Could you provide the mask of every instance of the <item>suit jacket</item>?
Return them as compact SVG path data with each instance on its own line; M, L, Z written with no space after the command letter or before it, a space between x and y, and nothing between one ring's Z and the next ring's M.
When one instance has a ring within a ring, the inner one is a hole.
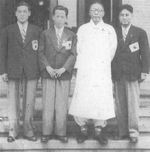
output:
M41 74L43 78L48 78L52 79L46 70L46 66L48 66L48 65L55 69L58 69L64 67L66 70L59 79L64 80L70 80L72 75L72 70L73 70L76 59L76 36L73 32L66 28L64 28L61 39L61 46L59 49L58 47L56 34L54 26L49 29L44 31L42 34L40 39L39 54ZM67 48L63 45L67 42L71 43L70 47L69 49L65 49Z
M118 80L122 78L123 77L127 80L132 81L140 79L141 73L149 73L149 63L150 57L148 40L146 32L142 29L131 25L125 41L123 40L122 31L121 27L116 30L117 35L118 39L118 45L116 53L114 58L112 62L112 76L113 80Z
M39 69L38 56L38 52L37 45L39 40L40 34L40 28L34 25L28 24L27 32L25 42L23 43L18 24L17 23L15 24L10 25L1 31L0 40L0 74L6 73L8 74L8 78L15 79L21 78L23 73L24 71L24 73L28 80L29 79L34 79L39 77Z

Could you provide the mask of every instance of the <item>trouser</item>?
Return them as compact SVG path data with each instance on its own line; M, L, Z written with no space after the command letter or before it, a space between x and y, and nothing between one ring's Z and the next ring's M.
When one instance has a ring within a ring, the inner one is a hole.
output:
M51 135L53 132L54 130L55 135L61 136L65 136L66 135L67 119L68 100L70 85L70 81L68 80L59 80L43 79L43 118L42 131L43 135ZM54 115L55 117L55 124L54 121Z
M8 92L9 110L9 131L9 136L17 137L19 129L20 109L20 82L22 82L18 79L16 80L9 80L8 85ZM23 116L24 120L23 125L24 131L24 135L29 136L33 136L33 129L32 125L33 113L35 97L36 90L37 80L30 80L24 79L24 85L23 98L24 96L23 103Z
M116 111L116 115L118 123L119 133L120 136L124 136L128 135L137 137L138 135L139 129L138 124L139 118L138 113L139 115L139 85L138 81L128 81L124 79L122 79L122 80L114 82L114 86Z
M106 120L100 120L94 119L90 119L78 117L75 116L74 118L76 123L81 127L82 126L83 126L87 125L89 121L92 121L95 127L100 126L103 128L107 125L107 124Z

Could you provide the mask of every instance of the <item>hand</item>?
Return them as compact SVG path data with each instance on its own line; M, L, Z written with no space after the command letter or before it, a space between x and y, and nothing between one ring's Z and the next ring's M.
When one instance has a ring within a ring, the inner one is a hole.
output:
M46 69L49 74L52 78L55 77L56 74L54 69L52 67L48 66L47 65Z
M144 81L147 77L147 73L141 73L141 78L140 82Z
M1 75L2 80L6 82L8 82L8 75L5 73Z
M59 68L61 69L56 69L55 68L56 78L61 77L62 74L66 71L65 68Z

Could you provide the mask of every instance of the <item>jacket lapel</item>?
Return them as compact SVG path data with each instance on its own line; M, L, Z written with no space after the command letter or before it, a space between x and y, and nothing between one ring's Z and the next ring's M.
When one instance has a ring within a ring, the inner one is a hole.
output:
M26 35L24 46L25 47L30 41L32 37L32 30L33 30L31 25L29 23L28 25Z
M133 27L132 24L128 32L125 43L126 45L130 45L128 44L132 41L133 33Z
M67 33L66 28L64 28L61 39L61 45L60 50L63 48L62 43L65 41L67 41Z
M51 36L50 34L52 42L55 49L55 50L59 52L59 50L60 52L62 48L64 48L62 45L63 41L66 41L67 39L67 32L66 28L64 28L61 38L61 45L59 49L58 46L56 34L55 28L53 27L51 31Z
M23 45L22 37L20 31L18 24L16 23L14 27L14 32L18 41L20 45Z
M54 47L56 51L59 51L57 40L55 28L53 26L52 29L50 33L50 36Z
M126 47L125 46L125 41L123 39L122 30L120 26L117 31L118 41L118 45L119 51L123 49L122 48Z
M125 41L123 39L122 31L121 26L118 30L118 50L121 51L128 47L128 46L132 40L133 34L133 27L132 24L129 30Z

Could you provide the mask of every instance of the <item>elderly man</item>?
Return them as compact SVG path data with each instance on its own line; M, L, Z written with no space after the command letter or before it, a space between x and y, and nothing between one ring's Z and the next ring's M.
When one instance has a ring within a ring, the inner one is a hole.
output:
M112 88L111 73L111 62L114 56L116 50L117 42L116 34L113 27L103 22L104 12L104 8L102 4L96 2L91 5L89 13L91 18L90 22L81 26L77 33L78 38L77 49L78 54L76 66L78 70L77 73L76 85L74 94L72 102L70 108L69 113L74 116L76 122L80 127L80 133L77 137L78 144L84 142L87 138L87 124L90 118L93 122L95 127L95 138L102 144L107 144L108 140L104 134L103 129L106 125L106 120L115 117Z
M149 72L149 46L147 37L146 33L143 29L136 27L131 24L133 11L133 7L127 4L122 6L121 5L119 16L120 23L120 27L115 31L117 31L118 41L118 45L117 49L116 54L112 63L112 74L114 82L115 95L116 101L116 114L118 122L119 130L119 135L121 139L123 139L127 137L130 137L130 141L134 143L138 141L138 133L139 129L138 127L139 99L139 82L145 79L147 75L145 74Z

